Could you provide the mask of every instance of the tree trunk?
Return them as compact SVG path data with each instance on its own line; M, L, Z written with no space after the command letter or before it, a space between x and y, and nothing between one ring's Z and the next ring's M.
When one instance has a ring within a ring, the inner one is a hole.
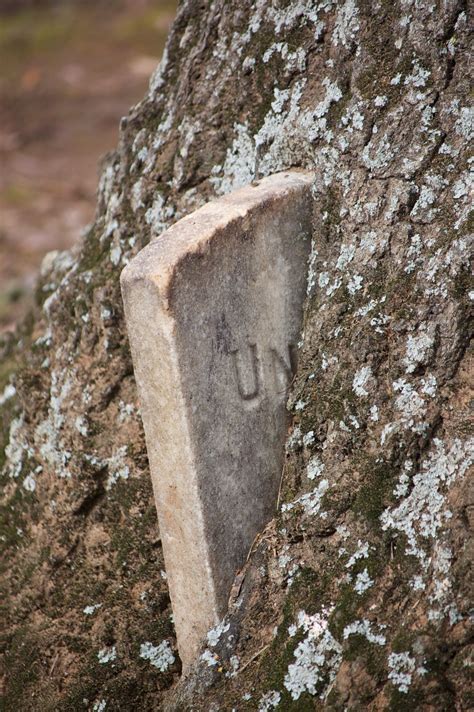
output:
M469 394L468 281L469 138L472 133L472 110L468 105L468 21L465 1L290 0L182 2L160 69L151 80L149 95L122 121L119 148L104 162L96 218L77 250L44 261L35 312L22 328L20 344L3 346L1 415L6 448L1 535L6 596L2 636L5 709L55 710L256 709L469 709L468 661L469 531L473 508L467 489L470 448L466 420ZM207 652L191 675L181 683L159 536L119 291L119 271L152 237L208 200L263 176L294 166L314 169L314 233L298 371L288 400L294 422L288 442L278 514L255 543L246 567L236 580L225 625L203 644Z

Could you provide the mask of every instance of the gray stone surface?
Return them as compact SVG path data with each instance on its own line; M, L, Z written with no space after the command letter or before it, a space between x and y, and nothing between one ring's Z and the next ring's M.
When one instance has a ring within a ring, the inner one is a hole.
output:
M206 631L218 622L225 611L233 578L244 562L255 536L274 514L283 459L283 444L287 427L285 403L300 334L311 230L311 173L290 171L274 175L208 204L177 223L141 251L122 273L121 281L128 330L140 400L180 654L185 666L194 660Z

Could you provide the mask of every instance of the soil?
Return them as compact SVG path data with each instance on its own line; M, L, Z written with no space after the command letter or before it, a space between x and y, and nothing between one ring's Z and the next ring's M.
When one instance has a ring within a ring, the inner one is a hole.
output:
M0 14L0 220L0 332L13 329L15 324L28 310L37 272L45 252L69 248L78 238L84 226L93 221L99 157L116 146L119 120L145 93L150 75L159 61L176 8L175 0L156 0L146 3L128 3L124 6L68 5Z

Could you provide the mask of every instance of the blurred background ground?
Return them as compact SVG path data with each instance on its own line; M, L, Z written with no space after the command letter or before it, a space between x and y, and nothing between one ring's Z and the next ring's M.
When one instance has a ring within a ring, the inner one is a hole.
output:
M93 219L99 157L116 146L120 117L143 96L151 73L159 61L176 8L177 0L111 0L51 2L44 0L0 0L0 332L10 330L28 309L37 271L46 252L71 246L78 238L83 227Z

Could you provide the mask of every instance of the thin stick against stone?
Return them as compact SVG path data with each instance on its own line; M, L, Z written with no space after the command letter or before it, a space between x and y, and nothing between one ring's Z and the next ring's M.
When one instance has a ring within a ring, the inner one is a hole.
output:
M276 508L277 512L279 511L281 494L283 480L284 466L282 468L280 480L278 493L277 502Z
M267 644L262 648L255 653L244 665L240 668L239 673L240 674L258 657L268 648L270 644Z

